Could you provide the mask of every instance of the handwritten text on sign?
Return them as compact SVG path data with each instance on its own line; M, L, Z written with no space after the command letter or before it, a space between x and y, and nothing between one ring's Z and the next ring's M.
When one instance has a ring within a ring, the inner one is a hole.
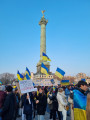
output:
M19 82L21 93L26 93L34 91L34 89L33 85L32 80L21 80L23 81L19 81Z

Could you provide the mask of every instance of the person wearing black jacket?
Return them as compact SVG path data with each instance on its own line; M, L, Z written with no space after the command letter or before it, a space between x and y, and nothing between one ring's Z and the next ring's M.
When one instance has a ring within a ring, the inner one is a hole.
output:
M4 104L0 113L1 116L2 114L3 120L13 120L15 115L15 113L16 107L15 109L16 105L16 101L15 94L11 91L13 90L12 85L11 87L10 85L6 87L6 89L7 95L5 99Z
M46 112L47 101L46 96L43 91L43 88L41 86L39 89L39 93L36 99L37 112L38 116L38 120L44 120L45 110Z
M26 115L26 120L32 120L32 108L33 100L33 96L31 92L29 93L24 94L21 98L22 103L22 107L24 107L23 113Z
M56 90L55 93L53 91L50 96L49 94L48 96L49 98L52 102L52 108L51 113L52 111L52 116L53 120L56 120L56 111L58 114L58 102L56 97L57 95ZM59 117L59 114L58 115Z

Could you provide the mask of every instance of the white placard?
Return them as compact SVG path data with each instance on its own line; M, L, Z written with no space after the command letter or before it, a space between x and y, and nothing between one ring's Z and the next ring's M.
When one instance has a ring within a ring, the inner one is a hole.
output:
M34 89L32 80L21 80L23 81L19 81L19 85L20 87L21 93L26 93L34 91Z
M34 88L34 91L37 92L37 88Z

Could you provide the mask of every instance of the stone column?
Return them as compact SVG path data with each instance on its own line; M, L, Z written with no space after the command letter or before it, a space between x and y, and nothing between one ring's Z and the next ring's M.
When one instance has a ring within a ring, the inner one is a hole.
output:
M38 63L37 64L37 74L40 74L41 76L41 67L42 61L44 63L46 67L50 70L50 66L49 62L45 61L42 60L42 52L46 53L46 26L48 22L44 17L45 16L43 16L40 21L39 24L41 27L41 31L40 44L40 59Z
M41 35L40 48L40 62L42 59L42 52L46 53L46 24L49 22L43 17L42 17L39 23L39 24L41 27Z

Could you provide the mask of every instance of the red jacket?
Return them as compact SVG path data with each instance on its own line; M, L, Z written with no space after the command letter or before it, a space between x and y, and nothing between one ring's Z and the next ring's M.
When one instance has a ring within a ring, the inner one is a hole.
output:
M6 94L4 91L0 91L0 107L1 109L3 105L5 100Z

